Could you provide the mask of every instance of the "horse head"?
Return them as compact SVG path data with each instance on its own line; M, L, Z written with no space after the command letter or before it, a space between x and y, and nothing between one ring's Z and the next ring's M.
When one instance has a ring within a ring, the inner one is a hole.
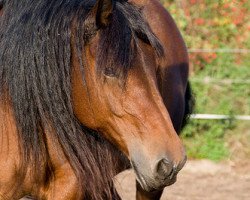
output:
M92 129L96 130L115 145L128 157L137 176L138 181L144 190L148 191L160 189L175 182L176 175L184 165L186 158L184 148L173 126L167 109L164 104L157 85L156 71L160 63L161 56L165 56L160 43L151 30L138 9L129 6L128 2L108 0L99 0L91 10L88 15L85 21L85 33L87 41L84 46L84 53L81 52L79 60L79 52L77 49L77 40L73 39L72 61L73 67L71 79L72 79L72 94L74 110L76 116L81 123ZM73 38L77 37L77 31L75 31Z

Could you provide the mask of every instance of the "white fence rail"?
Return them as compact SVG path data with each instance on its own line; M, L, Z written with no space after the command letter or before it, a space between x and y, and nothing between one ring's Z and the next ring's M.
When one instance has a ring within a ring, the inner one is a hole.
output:
M208 84L211 83L216 83L229 85L232 84L250 84L250 79L218 79L210 77L198 78L191 77L190 80L191 82L200 83ZM249 67L250 69L250 66Z
M193 49L188 49L188 52L191 53L233 53L242 54L246 54L250 53L250 49L195 49L191 48Z
M234 116L226 115L208 114L194 114L190 115L190 118L193 119L199 119L203 120L201 119L212 120L222 120L233 119L246 121L250 121L250 116L246 115L238 115Z

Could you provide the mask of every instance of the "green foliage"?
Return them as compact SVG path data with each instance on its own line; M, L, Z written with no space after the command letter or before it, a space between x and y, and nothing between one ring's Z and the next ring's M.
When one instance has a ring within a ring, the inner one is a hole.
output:
M250 49L250 7L249 0L239 0L235 1L227 0L221 0L217 1L211 0L182 0L178 1L168 0L161 0L166 9L171 13L181 31L185 41L189 49ZM191 83L196 99L196 113L222 114L234 116L235 115L250 115L250 84L235 83L227 82L215 82L218 80L226 80L230 79L237 80L250 80L250 53L243 54L223 53L190 53ZM216 120L192 120L183 133L182 137L186 146L189 157L196 158L206 158L214 160L229 159L233 151L229 142L233 137L240 141L243 141L244 134L250 130L250 123L244 126L244 130L241 129L243 122L235 122L224 120L220 121ZM208 77L216 80L209 83L200 82ZM250 145L250 139L248 136L241 145Z
M232 129L232 125L231 122L222 120L223 121L215 121L201 120L203 121L193 120L195 121L191 121L187 128L183 131L182 136L184 139L184 143L186 147L188 153L188 157L204 159L202 158L210 159L216 161L223 159L229 155L229 151L227 148L225 142L224 144L225 134L226 130Z

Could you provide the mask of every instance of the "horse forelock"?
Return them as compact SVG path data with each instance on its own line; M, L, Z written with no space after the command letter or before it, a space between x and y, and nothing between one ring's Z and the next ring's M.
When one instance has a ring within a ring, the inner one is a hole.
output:
M79 50L84 50L84 46L97 31L95 26L87 24L89 13L95 2L90 0L6 0L4 7L5 11L0 20L0 93L1 95L6 89L12 103L19 136L19 141L22 148L23 174L27 168L31 166L34 176L39 176L40 163L49 163L48 153L46 147L46 139L45 132L48 122L52 125L54 132L51 136L58 140L63 150L79 179L80 187L85 188L88 199L109 199L111 193L110 189L112 178L115 173L114 164L114 158L122 157L119 152L116 157L111 156L117 150L107 142L94 140L90 132L82 128L74 114L71 102L71 51L72 23L75 23L75 35L79 45L75 47ZM151 44L158 56L163 54L162 47L148 26L139 9L125 1L120 0L115 2L115 8L110 25L100 30L100 39L97 54L97 67L100 72L105 72L107 67L111 67L116 73L124 78L130 68L133 57L136 53L136 45L139 38ZM103 160L107 166L101 168ZM88 178L88 185L82 182Z
M145 20L141 11L141 8L132 5L126 1L121 1L121 0L116 3L116 8L113 13L113 17L109 26L104 29L100 31L100 40L98 48L97 59L97 68L100 72L105 73L106 69L110 69L113 71L114 75L126 81L126 76L129 70L132 66L132 60L139 52L137 51L138 47L138 41L141 40L149 44L154 48L157 59L161 58L164 54L164 50L159 41L153 33L148 24Z

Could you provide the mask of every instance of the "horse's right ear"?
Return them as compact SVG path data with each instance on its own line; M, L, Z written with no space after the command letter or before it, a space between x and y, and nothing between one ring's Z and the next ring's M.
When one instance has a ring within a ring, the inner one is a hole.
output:
M104 27L108 26L111 20L114 4L114 0L97 0L97 1L93 9L94 9L93 11L95 12L96 18L96 25L99 27Z

